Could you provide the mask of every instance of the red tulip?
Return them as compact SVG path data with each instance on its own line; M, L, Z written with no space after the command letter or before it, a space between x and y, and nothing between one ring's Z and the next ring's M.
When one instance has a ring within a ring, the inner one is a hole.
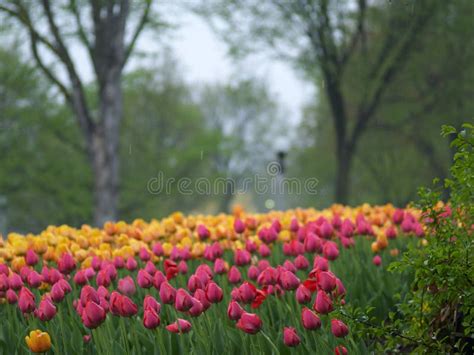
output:
M166 281L161 284L159 292L160 296L162 302L166 304L170 304L174 303L176 294L176 290Z
M146 295L144 299L143 306L143 307L145 310L149 308L153 309L157 314L159 314L161 310L161 306L158 302L154 297L150 295Z
M34 294L27 288L26 287L22 287L19 293L18 302L18 306L22 313L30 313L34 311L36 307Z
M379 255L375 255L377 256L374 256L372 261L375 266L380 266L382 263L382 259Z
M175 309L181 312L185 312L189 310L193 305L192 299L191 296L183 289L181 288L177 290L175 300Z
M6 298L8 303L10 304L14 304L18 301L18 297L16 293L12 289L8 289L6 292Z
M126 295L131 295L135 294L136 290L136 288L133 280L130 276L126 276L118 281L118 290L122 293Z
M98 304L92 301L88 301L82 312L82 318L81 316L83 322L86 327L92 329L96 328L105 321L106 317L106 313L104 309Z
M333 305L331 300L327 294L323 291L318 291L317 293L316 300L313 306L316 311L317 312L321 314L327 314L333 311Z
M341 321L336 319L332 319L331 322L331 330L335 337L345 337L349 332L347 325Z
M153 276L152 276L147 272L144 270L142 269L138 271L137 280L138 285L142 288L151 288L153 285Z
M39 260L38 256L33 249L28 249L25 256L26 265L33 266L37 264Z
M164 262L164 269L166 276L167 280L171 280L173 278L177 275L179 271L176 263L173 261L169 259L166 259Z
M167 330L173 333L186 333L190 331L192 326L190 322L186 320L182 319L178 319L176 322L171 324L167 326L166 327Z
M301 340L299 336L297 334L295 328L289 327L285 327L284 329L283 336L283 340L285 345L289 347L294 347L300 344Z
M221 288L214 282L209 282L205 289L207 299L212 303L218 303L222 301L223 297L223 292Z
M341 345L340 345L336 347L335 350L334 354L337 355L347 355L348 353L348 352L347 348Z
M298 303L302 304L310 302L312 298L311 291L306 287L302 284L300 284L297 289L296 292L296 299Z
M143 325L148 329L154 329L160 325L160 318L157 312L152 308L148 308L144 310L143 321Z
M241 315L241 316L236 325L237 327L238 328L245 332L249 334L255 334L259 332L262 326L262 322L258 315L245 312L244 311Z
M47 296L40 301L37 311L36 309L36 316L42 321L48 321L52 319L56 314L57 310L55 306Z
M237 267L236 266L232 266L229 271L228 275L228 279L230 283L235 284L239 283L241 280L241 274Z
M230 319L235 321L236 320L240 319L241 316L244 311L242 308L236 301L232 300L229 304L227 310L227 314L229 318Z
M312 330L317 329L321 327L321 321L319 317L312 311L308 308L304 307L301 314L302 323L304 328L310 330Z
M83 341L84 343L88 343L90 342L92 338L90 334L87 334L83 336Z

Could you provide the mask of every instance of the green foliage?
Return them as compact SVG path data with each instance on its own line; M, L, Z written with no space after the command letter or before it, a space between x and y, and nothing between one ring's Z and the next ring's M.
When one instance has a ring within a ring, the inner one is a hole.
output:
M451 144L456 150L450 178L445 180L444 188L449 188L450 194L449 204L444 206L438 202L442 192L442 185L431 188L420 188L420 199L418 205L423 211L427 224L427 245L423 247L410 247L400 261L391 264L390 269L396 273L410 271L414 272L414 279L410 286L410 291L401 301L396 312L392 313L389 320L382 327L370 326L373 335L378 341L380 350L408 350L418 353L472 353L474 326L474 262L473 258L474 244L473 234L474 218L474 125L464 123L463 128L459 133L453 126L443 126L443 136L456 135Z

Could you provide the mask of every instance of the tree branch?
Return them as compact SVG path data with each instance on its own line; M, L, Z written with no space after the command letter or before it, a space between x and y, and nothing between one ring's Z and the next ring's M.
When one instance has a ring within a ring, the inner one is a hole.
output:
M130 43L126 46L124 59L122 65L124 67L129 58L135 46L139 36L143 30L145 26L148 21L148 17L150 13L152 1L154 0L147 0L146 2L146 6L144 10L137 26L131 38Z
M90 137L94 128L94 123L91 118L83 86L81 81L77 73L67 48L64 43L58 27L54 19L54 15L52 11L50 1L48 0L42 0L43 8L47 18L50 29L56 42L57 52L59 58L65 66L72 84L72 105L79 123L85 134L87 139Z
M367 7L366 0L359 0L358 5L359 11L358 9L357 27L350 41L348 46L341 56L341 66L345 66L345 65L353 53L357 44L360 39L364 37L365 30L364 29L364 25L366 14L366 9Z
M88 51L91 53L92 48L89 40L84 29L84 28L79 10L77 6L77 4L76 0L70 0L69 2L69 6L75 18L78 31L78 35L81 41Z

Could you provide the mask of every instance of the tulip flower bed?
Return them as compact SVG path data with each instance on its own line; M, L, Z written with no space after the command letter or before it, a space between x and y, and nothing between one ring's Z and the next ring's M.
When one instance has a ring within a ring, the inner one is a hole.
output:
M236 208L233 215L203 216L186 216L176 213L162 220L106 223L102 229L85 226L77 229L66 226L50 227L37 235L10 234L0 245L0 315L3 321L0 336L0 353L51 352L61 354L98 353L103 354L187 353L204 354L228 352L238 354L287 353L291 347L302 353L332 353L341 354L366 351L364 341L351 335L344 307L373 305L382 316L390 308L391 292L400 291L400 280L395 279L382 268L385 262L394 259L407 244L425 242L419 211L411 209L396 209L390 205L372 207L368 205L352 208L336 205L322 211L300 209L264 214L248 214Z

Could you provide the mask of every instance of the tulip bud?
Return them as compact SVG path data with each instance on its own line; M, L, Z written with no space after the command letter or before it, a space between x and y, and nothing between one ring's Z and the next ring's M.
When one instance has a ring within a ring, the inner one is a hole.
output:
M221 288L214 282L209 282L205 289L207 299L212 303L218 303L222 301L223 297L223 292Z
M241 315L241 316L236 325L237 327L238 328L245 332L249 334L255 334L259 332L262 326L262 322L258 315L245 312L244 311Z
M151 308L148 308L144 310L143 320L143 324L145 328L150 329L154 329L160 325L160 318L158 314L155 310Z
M297 334L295 328L289 327L285 327L284 329L283 336L283 340L285 345L289 347L294 347L300 344L301 340L299 336Z
M186 320L182 319L178 319L176 322L171 324L167 326L166 327L167 330L173 333L186 333L190 331L192 326L190 322Z
M305 329L312 330L313 330L317 329L321 327L321 321L319 317L307 307L304 307L301 314L302 323Z
M234 320L239 320L241 316L244 311L242 308L236 301L232 300L229 304L227 310L227 314L229 318L230 319L236 321Z
M333 305L331 300L327 294L323 291L318 291L317 293L316 300L313 306L316 311L317 312L321 314L327 314L333 311Z
M345 337L349 332L347 325L341 321L336 319L332 319L331 322L331 331L335 337Z
M296 298L298 303L303 304L311 301L312 296L310 290L302 284L300 284L297 289L296 292Z

